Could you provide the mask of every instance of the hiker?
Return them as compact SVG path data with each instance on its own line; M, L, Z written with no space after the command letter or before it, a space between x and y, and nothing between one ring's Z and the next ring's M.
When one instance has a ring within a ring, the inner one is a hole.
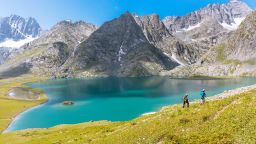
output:
M186 94L183 98L183 108L185 108L186 103L188 108L189 107L189 103L188 94Z
M205 90L204 88L203 90L201 90L200 94L202 102L200 103L202 104L206 103L205 102L206 95Z

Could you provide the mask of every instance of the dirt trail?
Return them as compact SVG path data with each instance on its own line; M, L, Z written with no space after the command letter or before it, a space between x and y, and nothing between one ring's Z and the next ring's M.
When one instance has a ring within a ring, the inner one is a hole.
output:
M215 119L219 118L220 115L227 109L231 106L238 103L240 100L241 99L236 99L238 100L235 100L231 103L222 108L221 110L217 112L213 118L213 120L217 120Z

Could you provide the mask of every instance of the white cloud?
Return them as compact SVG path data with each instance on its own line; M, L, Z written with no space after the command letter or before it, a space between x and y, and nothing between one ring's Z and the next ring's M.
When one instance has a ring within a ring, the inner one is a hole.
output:
M6 39L4 42L0 43L0 47L4 47L15 48L19 48L25 44L31 42L37 38L30 37L26 37L28 38L22 40L16 41L15 41L12 39Z

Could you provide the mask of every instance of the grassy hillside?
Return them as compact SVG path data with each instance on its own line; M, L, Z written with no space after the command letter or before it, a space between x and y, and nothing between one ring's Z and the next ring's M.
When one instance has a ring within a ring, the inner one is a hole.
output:
M156 143L160 144L167 143L255 143L256 131L256 111L255 107L256 99L256 90L251 91L236 95L225 99L208 102L206 105L194 104L188 109L184 109L179 105L163 108L160 112L150 115L143 116L131 121L125 122L117 122L113 123L105 121L99 122L92 122L74 125L64 125L55 127L48 129L39 129L16 132L0 135L0 143L9 144L59 144L72 143L76 144L93 143L107 143L111 144L115 143Z
M47 98L46 95L39 90L34 89L31 91L34 91L38 93L40 93L40 99L38 100L33 101L23 100L17 100L7 97L8 93L12 88L17 87L21 87L27 89L31 89L23 85L23 83L37 81L45 78L41 78L30 76L22 76L17 78L12 78L4 79L0 80L0 132L2 132L9 124L16 115L25 110L29 108L37 105L44 102Z

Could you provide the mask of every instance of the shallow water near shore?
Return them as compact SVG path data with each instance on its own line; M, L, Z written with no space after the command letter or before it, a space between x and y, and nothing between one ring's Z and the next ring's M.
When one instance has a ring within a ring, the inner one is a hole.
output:
M202 80L180 79L172 79L165 77L152 77L126 78L108 77L106 78L69 79L51 80L28 84L29 86L42 89L49 96L49 101L39 106L30 109L18 115L5 132L13 131L31 128L47 128L61 124L74 124L83 122L104 120L115 121L124 121L133 119L143 114L160 110L163 106L180 103L182 102L182 97L185 93L189 93L189 100L200 99L199 93L202 88L206 89L207 95L212 96L227 90L233 89L254 84L256 83L256 78L246 78ZM63 101L71 101L75 103L72 105L63 105Z

